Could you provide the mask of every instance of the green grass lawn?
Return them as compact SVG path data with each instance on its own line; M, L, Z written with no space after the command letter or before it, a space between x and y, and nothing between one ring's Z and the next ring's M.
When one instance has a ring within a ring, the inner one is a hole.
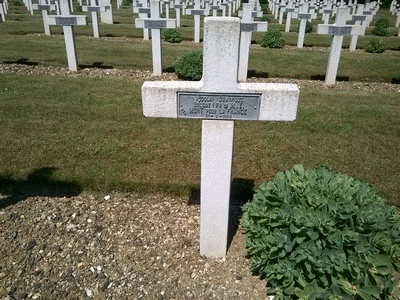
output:
M153 119L143 117L140 90L142 82L137 81L6 74L0 74L0 182L24 180L36 171L49 167L55 169L52 179L56 181L75 182L84 189L105 192L113 190L130 191L141 193L157 192L184 196L200 185L200 148L201 122L197 120ZM297 121L289 123L269 122L236 122L233 178L252 180L256 188L262 181L271 179L278 172L300 163L308 167L326 164L339 171L369 182L385 195L391 203L400 205L400 118L399 93L378 91L357 93L338 89L320 89L302 88ZM140 39L142 32L134 28L132 6L114 9L114 25L100 25L101 39L91 38L91 25L75 29L79 62L82 65L102 65L115 68L151 68L151 43ZM24 61L46 65L67 66L64 43L60 28L52 28L53 36L36 35L43 32L41 16L38 12L31 16L19 0L12 0L6 22L0 23L0 62ZM287 46L283 49L265 49L256 44L251 45L249 68L256 76L294 78L319 78L325 74L329 52L330 38L312 33L306 36L304 49L288 46L297 44L297 33L284 33ZM392 82L400 79L400 51L389 51L382 54L371 54L360 50L354 53L343 49L338 74L344 80ZM202 49L202 44L193 44L193 21L185 16L179 29L185 41L179 44L163 43L163 67L168 70L179 56L189 51ZM399 38L392 36L384 38L392 50L400 50ZM270 28L282 28L275 20L271 19ZM360 39L360 46L365 45L372 35ZM254 43L258 42L262 34L253 34Z
M200 120L164 119L145 118L142 113L140 89L142 83L138 81L3 74L0 77L0 117L1 123L0 156L0 176L17 180L23 179L36 170L46 167L55 168L54 180L76 182L86 189L103 192L113 190L132 191L141 193L156 192L178 195L186 195L200 184L200 148L201 124ZM315 89L301 89L297 121L293 122L236 122L235 147L233 178L254 180L255 187L265 180L269 180L278 172L300 163L308 167L326 164L337 170L367 181L379 190L393 203L399 204L400 194L400 147L400 106L398 94L386 92L360 92L356 94L345 90Z

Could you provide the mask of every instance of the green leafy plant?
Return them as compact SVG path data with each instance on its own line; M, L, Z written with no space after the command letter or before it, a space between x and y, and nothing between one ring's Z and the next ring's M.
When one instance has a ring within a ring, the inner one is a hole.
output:
M166 42L173 43L179 43L182 41L180 33L175 29L164 29L163 32L163 38Z
M202 76L203 56L202 52L198 51L192 51L183 55L176 60L173 65L176 74L181 78L191 80L200 80Z
M286 44L285 43L282 33L278 30L270 29L272 30L269 30L263 34L260 44L262 47L277 48L284 48L282 47Z
M382 26L375 26L373 30L372 29L372 34L378 36L388 36L389 34L387 28L386 28Z
M133 1L131 0L123 0L122 3L123 6L127 6L131 5Z
M306 22L305 33L311 33L313 29L313 27L311 23L311 22L308 21ZM298 32L300 29L300 22L298 26Z
M376 21L375 26L380 26L384 28L388 28L389 26L389 19L382 17L380 18Z
M386 47L386 45L381 39L377 38L372 38L365 48L365 51L369 53L382 53L385 51Z
M343 174L333 172L326 167L320 167L316 169L306 170L300 165L296 165L290 170L277 174L274 180L263 183L255 193L251 202L244 205L244 214L241 220L241 224L246 233L246 242L252 270L265 277L272 288L268 291L275 295L275 299L389 299L397 284L393 281L394 270L398 271L400 266L400 218L395 208L386 206L383 198L376 193L370 185Z

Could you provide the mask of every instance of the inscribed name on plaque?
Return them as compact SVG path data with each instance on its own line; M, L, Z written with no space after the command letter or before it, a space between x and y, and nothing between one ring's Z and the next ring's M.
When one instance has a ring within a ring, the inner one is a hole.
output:
M219 120L258 120L260 104L261 94L249 94L245 93L241 94L217 93L204 93L182 92L178 92L178 118L187 118Z

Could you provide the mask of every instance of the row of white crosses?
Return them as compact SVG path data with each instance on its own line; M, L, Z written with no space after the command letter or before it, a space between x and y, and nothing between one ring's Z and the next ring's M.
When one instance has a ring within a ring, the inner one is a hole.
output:
M164 19L160 18L160 1L151 1L150 18L139 18L135 19L135 27L151 30L152 40L152 49L153 71L153 75L162 75L162 44L160 30L163 28L176 28L176 19ZM243 4L243 17L241 25L240 60L238 67L239 80L244 81L247 79L248 60L252 32L257 31L267 31L267 22L253 22L254 3L250 3L246 4ZM195 40L199 38L199 32L197 32ZM196 16L200 16L199 12Z
M112 8L110 0L90 0L90 5L83 5L81 10L91 12L93 29L94 37L99 37L98 21L97 16L97 12L100 12L101 21L108 24L113 24ZM50 25L48 21L48 12L52 11L56 11L57 15L61 15L59 1L56 0L54 4L51 4L49 0L39 0L39 4L32 4L32 9L42 11L44 30L46 35L50 35ZM70 12L74 11L73 10L71 1L69 1Z
M201 81L196 82L172 81L157 81L145 82L142 87L143 114L148 117L185 118L202 119L201 156L201 174L200 201L201 205L200 222L200 254L212 258L226 257L228 234L229 210L234 130L234 120L275 121L293 121L296 117L299 95L298 85L292 84L254 83L239 83L238 78L239 50L241 31L241 19L231 17L207 17L204 22L203 69L203 75Z
M201 16L209 16L212 11L213 16L217 16L217 11L222 9L222 16L231 16L232 13L236 11L240 4L240 0L236 1L217 2L217 0L213 0L212 4L208 1L194 0L194 3L186 1L175 0L173 3L170 1L160 1L160 13L162 13L163 6L165 5L166 19L169 19L169 10L171 8L176 10L176 27L180 27L180 21L181 13L187 15L192 15L194 18L194 43L200 43L201 20ZM134 13L138 13L140 19L150 18L150 10L147 0L139 0L133 2L133 9ZM148 29L144 28L144 33L143 35L145 40L149 40ZM226 14L226 7L228 7L228 11ZM193 8L188 8L189 6L193 6Z

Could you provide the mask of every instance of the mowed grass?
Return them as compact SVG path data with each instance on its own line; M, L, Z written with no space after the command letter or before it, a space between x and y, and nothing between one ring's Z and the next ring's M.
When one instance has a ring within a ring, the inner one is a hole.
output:
M142 82L119 80L2 74L0 92L0 178L17 181L25 180L31 174L44 168L55 168L51 180L62 182L74 182L86 190L105 192L116 190L143 193L153 192L176 195L188 195L200 185L200 155L201 121L195 120L145 118L142 113L140 90ZM293 122L236 122L233 170L233 178L250 180L255 186L298 163L310 167L326 164L339 171L369 182L385 195L391 203L400 205L400 118L400 105L397 93L383 92L353 92L337 89L301 89L297 120Z
M114 6L114 24L110 25L100 23L100 39L92 38L91 18L88 13L88 26L75 26L76 43L78 59L81 68L91 66L101 66L113 68L137 68L152 69L151 41L142 41L142 30L135 28L134 23L135 16L131 6L122 6L119 10ZM323 79L327 66L331 36L321 35L316 34L316 25L323 21L319 20L313 20L314 32L305 35L305 47L301 49L296 49L298 20L293 20L290 33L283 33L287 46L283 49L266 49L259 46L263 33L253 33L253 45L251 46L249 68L255 76L272 77L314 79ZM0 62L22 62L35 64L67 66L67 60L61 26L51 26L52 36L44 36L41 12L36 12L32 17L19 0L10 1L10 9L7 15L7 22L0 23ZM400 40L392 31L397 29L390 27L391 36L381 38L391 50L381 54L375 54L367 53L362 49L352 53L347 49L351 38L345 36L338 72L338 80L400 82L399 66L400 62ZM183 16L181 22L182 26L178 30L185 42L177 44L163 43L163 68L170 71L175 60L185 53L195 50L202 50L202 44L194 44L193 39L194 25L193 18L189 16ZM392 27L395 21L395 16L391 15L387 10L381 9L375 17L372 25L381 17L388 18ZM285 24L279 25L277 20L268 12L265 16L270 19L269 28L283 31ZM364 48L373 37L368 30L366 36L359 37L358 47ZM75 14L83 14L75 4ZM171 9L171 17L175 17L175 10Z
M200 185L200 153L201 121L195 120L154 119L143 117L140 90L142 82L119 80L2 74L0 78L0 183L21 182L44 170L55 170L51 177L54 182L73 182L87 190L105 192L116 190L143 193L153 192L176 195L187 195ZM370 92L303 88L301 92L297 121L288 123L270 122L236 122L233 178L249 180L256 187L265 180L271 179L278 172L300 163L311 168L325 163L336 170L370 182L394 204L400 205L400 169L399 154L400 130L398 93L378 91ZM100 24L100 39L93 39L90 25L75 28L78 59L81 67L94 66L152 69L151 42L142 40L142 31L135 28L132 7L123 7L118 10L114 7L114 25ZM10 2L10 9L6 22L0 23L0 62L15 62L62 66L67 66L62 28L52 27L52 36L36 35L43 32L42 17L37 11L32 17L18 0ZM291 48L297 43L297 32L284 33L287 46L283 49L264 49L257 44L263 34L254 34L249 59L249 74L264 77L322 79L325 74L331 38L313 33L306 35L304 49ZM362 50L352 53L343 48L338 72L339 80L399 82L400 55L398 51L389 51L380 55L366 53ZM202 49L202 44L193 43L193 19L183 16L180 32L185 42L178 44L163 43L163 70L170 70L174 61L185 52ZM384 38L390 49L400 50L399 38L391 36ZM270 27L283 30L284 26L271 18ZM364 46L373 36L360 37L360 46ZM378 12L394 22L386 10ZM291 31L296 31L298 22L294 20Z

